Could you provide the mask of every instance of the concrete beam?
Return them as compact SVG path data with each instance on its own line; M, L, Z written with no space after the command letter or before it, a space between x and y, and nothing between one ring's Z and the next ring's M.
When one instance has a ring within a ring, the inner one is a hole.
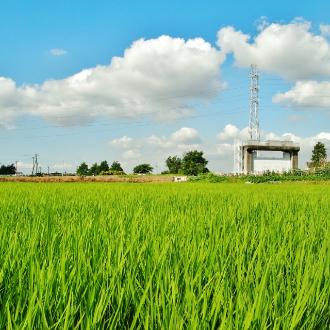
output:
M252 151L256 150L269 151L278 151L287 152L300 151L300 147L298 146L283 146L261 145L245 144L247 145L243 145L243 149L246 149Z

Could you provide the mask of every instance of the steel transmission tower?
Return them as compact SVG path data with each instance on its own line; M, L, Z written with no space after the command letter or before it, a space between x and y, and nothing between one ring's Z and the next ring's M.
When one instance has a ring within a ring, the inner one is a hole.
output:
M255 140L260 141L259 120L259 74L256 65L251 65L250 80L250 106L249 129L249 136L250 140Z

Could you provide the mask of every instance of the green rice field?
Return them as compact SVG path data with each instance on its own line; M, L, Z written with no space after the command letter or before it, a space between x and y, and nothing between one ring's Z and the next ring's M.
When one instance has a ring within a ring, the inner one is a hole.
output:
M330 325L330 184L293 183L249 185L245 184L169 183L139 184L115 183L0 183L0 329L328 329Z

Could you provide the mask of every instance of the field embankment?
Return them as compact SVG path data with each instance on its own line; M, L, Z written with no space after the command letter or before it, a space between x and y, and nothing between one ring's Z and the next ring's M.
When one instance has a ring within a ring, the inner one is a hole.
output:
M172 176L164 175L112 175L110 176L55 176L0 176L0 182L32 182L36 183L47 182L64 182L62 183L71 182L131 182L135 183L152 182L172 182Z

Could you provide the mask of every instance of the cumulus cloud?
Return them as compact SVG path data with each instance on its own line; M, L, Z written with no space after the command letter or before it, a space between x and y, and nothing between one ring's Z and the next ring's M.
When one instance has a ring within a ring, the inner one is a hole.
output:
M320 26L320 30L321 34L322 35L326 37L330 37L330 25L325 24L321 24Z
M249 134L248 133L248 127L245 128L241 130L236 126L232 124L227 124L220 133L217 134L217 138L221 141L226 141L235 139L239 139L244 140L248 139Z
M279 93L273 97L273 102L293 107L310 108L317 108L324 109L330 112L330 82L306 81L298 81L291 90L283 93Z
M130 149L135 150L140 149L146 146L151 146L163 149L168 149L172 148L183 149L198 147L201 140L199 133L195 128L182 127L168 136L159 136L154 134L148 137L144 138L136 139L126 136L114 139L109 143L113 146L120 149Z
M221 143L216 145L216 154L221 156L230 155L230 154L233 155L234 145L229 143Z
M162 148L172 148L174 145L173 141L165 136L150 135L146 140L146 143L150 145L155 146Z
M264 30L267 26L269 26L270 23L269 22L267 17L265 16L261 16L256 22L257 30L260 31Z
M251 39L249 35L237 30L233 27L225 27L218 31L218 44L224 54L232 53L235 59L236 65L243 67L247 67L253 64L257 64L260 69L292 80L305 79L309 79L317 77L330 77L330 43L324 35L328 28L323 25L323 35L314 34L311 30L311 23L299 20L288 24L263 24L259 34L255 38Z
M53 49L52 49L48 52L53 56L54 56L58 57L63 56L67 54L67 51L63 49L59 48L55 48Z
M109 116L113 118L124 118L150 117L156 120L173 119L191 114L194 109L192 103L197 100L208 100L216 96L223 86L219 76L220 66L224 60L224 55L209 43L200 38L186 40L179 38L172 38L168 36L162 36L155 39L146 40L142 39L135 41L130 48L126 49L122 57L113 57L110 64L83 70L74 75L62 80L49 80L40 85L32 85L16 86L15 82L9 79L1 78L0 83L0 90L4 89L0 106L0 118L14 117L24 113L39 116L62 125L71 125L82 124L96 117Z
M133 140L133 138L127 136L123 136L123 137L115 139L114 139L110 142L112 146L116 147L117 148L122 148L127 149L125 148L130 148L136 144L136 141Z
M3 77L0 77L0 127L10 128L13 127L13 123L15 119L18 115L18 109L21 105L24 94L21 90L16 87L16 83L11 79Z
M171 137L172 141L178 143L189 144L196 143L200 142L200 138L199 134L197 130L193 128L183 127L172 134Z

